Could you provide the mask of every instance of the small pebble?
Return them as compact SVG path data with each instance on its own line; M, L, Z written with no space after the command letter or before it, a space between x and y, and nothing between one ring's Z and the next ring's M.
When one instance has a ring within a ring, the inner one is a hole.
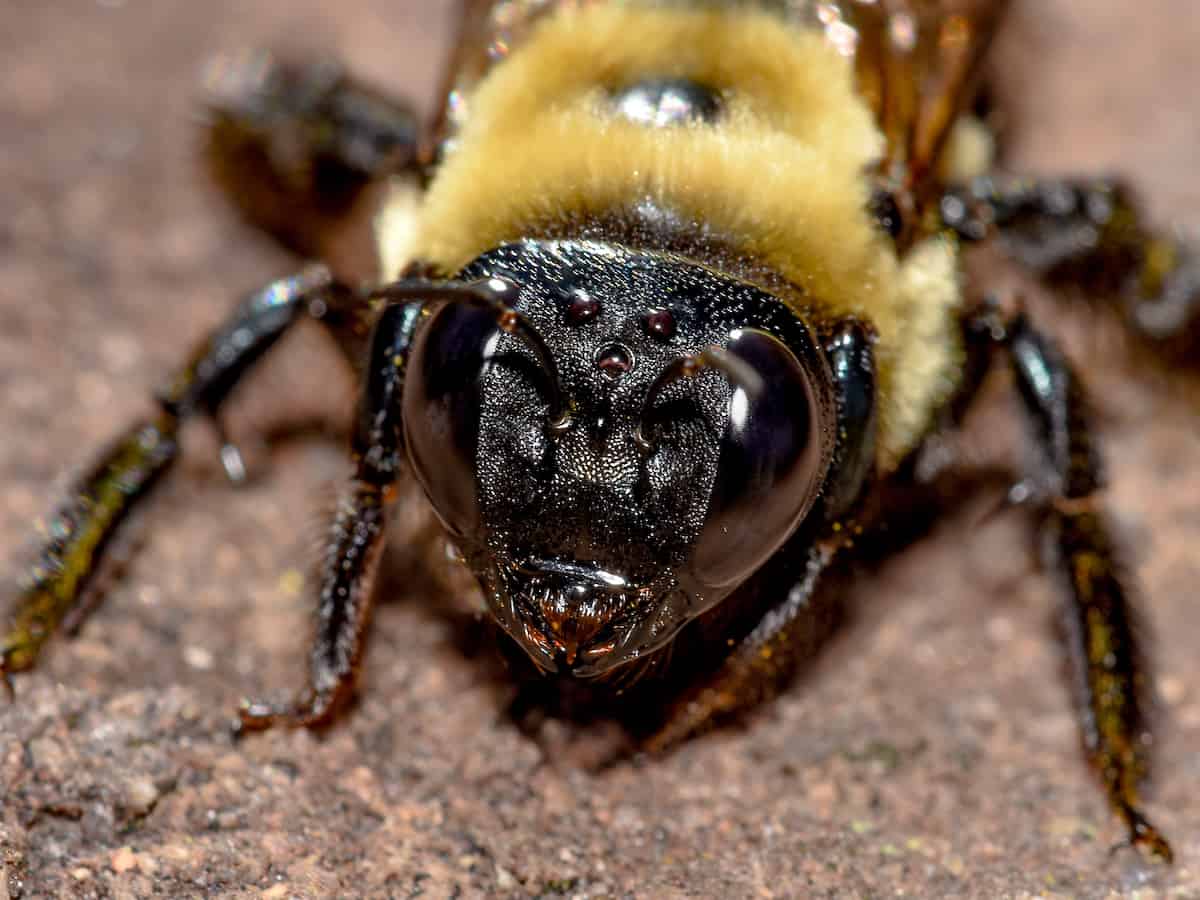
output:
M519 886L515 876L502 866L496 865L496 886L501 891L510 891L514 890Z
M281 576L279 582L279 586L281 593L288 597L295 597L300 595L303 589L305 580L303 573L298 570L293 568L285 571Z
M182 653L185 663L191 668L202 671L208 671L212 669L215 661L212 652L202 647L194 645L189 645L184 647Z
M124 846L113 853L111 860L111 867L117 874L122 874L133 869L137 866L137 859L136 855L129 846Z
M153 807L160 796L160 792L151 779L144 777L134 779L127 784L125 792L124 805L128 811L136 815L146 815Z
M1160 682L1160 695L1165 702L1173 706L1178 705L1184 698L1186 694L1186 687L1183 679L1176 677L1163 677Z

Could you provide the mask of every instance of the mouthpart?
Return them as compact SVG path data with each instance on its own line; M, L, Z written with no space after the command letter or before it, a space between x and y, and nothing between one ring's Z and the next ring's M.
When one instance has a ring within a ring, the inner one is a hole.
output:
M492 587L487 592L492 613L503 629L519 644L542 671L587 679L597 678L661 648L691 618L689 598L677 588L664 594L633 584L623 576L584 562L538 559L520 565L496 563Z

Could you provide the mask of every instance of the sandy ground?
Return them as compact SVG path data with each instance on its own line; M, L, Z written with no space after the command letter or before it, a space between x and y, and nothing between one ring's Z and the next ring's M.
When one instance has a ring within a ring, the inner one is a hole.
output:
M339 440L313 435L263 446L252 439L263 423L341 418L350 392L314 334L300 334L245 393L239 427L260 478L240 492L221 481L206 431L190 434L186 462L150 509L145 547L78 640L54 644L38 673L20 679L16 706L0 705L0 897L660 896L765 897L1200 896L1200 615L1196 610L1200 426L1179 390L1110 362L1096 339L1073 342L1090 365L1112 468L1112 502L1144 590L1165 714L1152 814L1174 841L1179 861L1169 871L1108 850L1121 837L1084 765L1049 623L1055 596L1034 565L1021 515L983 516L996 497L980 497L893 561L857 580L853 599L864 611L801 684L739 728L691 741L666 759L594 774L566 760L548 760L502 716L507 691L485 656L459 650L449 623L410 596L380 609L359 707L326 737L278 731L233 745L224 728L240 695L294 684L302 659L308 603L299 579L342 462ZM429 98L444 42L443 4L374 0L276 3L7 0L0 35L0 534L5 575L16 575L34 519L52 503L64 471L147 406L147 392L238 293L288 269L288 258L242 226L195 173L192 111L201 64L216 51L258 44L336 50L374 80ZM1029 0L1020 7L996 53L997 96L1009 114L1010 162L1036 171L1120 171L1139 181L1155 218L1200 227L1198 22L1187 0L1146 0L1134 8L1117 0ZM981 430L984 444L1012 442L1008 404L999 398Z

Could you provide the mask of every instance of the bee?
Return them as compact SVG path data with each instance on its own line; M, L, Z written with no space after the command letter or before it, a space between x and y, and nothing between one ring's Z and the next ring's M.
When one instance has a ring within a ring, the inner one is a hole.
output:
M123 522L179 460L181 425L202 416L219 423L227 396L281 336L303 319L321 322L362 372L351 445L354 473L342 489L316 586L317 625L307 686L286 704L248 700L238 712L242 729L327 725L353 696L390 516L405 481L415 479L479 589L513 664L541 677L640 699L660 720L642 745L658 751L774 695L813 652L837 601L840 573L866 539L905 514L897 498L924 478L929 445L962 418L995 360L1011 366L1037 460L1018 493L1035 510L1061 582L1085 748L1113 811L1148 854L1170 861L1170 844L1145 816L1138 791L1148 765L1147 682L1129 589L1100 496L1102 468L1079 375L1054 340L1016 307L974 297L962 280L965 247L990 241L1049 281L1080 275L1114 299L1131 328L1165 353L1193 348L1200 270L1193 252L1145 226L1124 186L1102 179L1044 181L991 173L987 134L972 116L982 62L1006 4L926 0L618 2L614 0L469 0L437 119L425 128L409 107L331 67L254 58L217 67L205 149L215 178L249 219L311 258L368 198L376 199L377 277L361 283L320 262L250 294L166 381L155 414L127 429L74 483L0 633L0 675L31 668L48 637L80 616L85 588ZM246 474L239 451L223 439L221 461L235 482Z

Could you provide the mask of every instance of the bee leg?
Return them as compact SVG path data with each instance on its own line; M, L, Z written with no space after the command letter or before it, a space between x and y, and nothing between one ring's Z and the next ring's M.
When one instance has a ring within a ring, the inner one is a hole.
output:
M337 289L324 267L313 267L293 277L280 280L246 298L228 320L199 345L158 396L159 412L129 428L71 487L68 500L49 518L47 538L8 612L6 626L0 633L0 677L7 686L9 673L32 668L44 643L67 619L76 620L87 605L86 589L101 563L107 545L141 500L169 470L179 454L179 431L182 421L198 414L216 416L221 405L243 375L310 306Z
M362 199L366 188L392 174L412 170L417 162L420 133L418 119L411 108L353 80L334 62L289 63L259 52L218 59L210 65L206 79L209 94L205 157L209 170L241 214L305 257L331 259L330 232L350 216Z
M966 240L981 240L995 233L1008 254L1053 284L1076 286L1114 302L1127 325L1157 352L1174 360L1196 362L1200 354L1200 249L1150 229L1141 217L1130 189L1114 179L1039 180L1019 177L983 176L947 192L940 205L944 222Z
M1033 423L1045 464L1041 502L1046 548L1063 574L1070 601L1063 611L1086 752L1107 793L1111 806L1129 829L1130 841L1161 860L1170 861L1173 853L1167 841L1141 812L1138 790L1147 772L1151 737L1145 713L1149 682L1137 639L1136 616L1099 495L1102 486L1101 459L1090 434L1082 385L1057 347L1018 315L1007 329L1006 344L1023 402Z
M767 701L788 683L805 662L811 660L837 620L842 584L828 569L839 551L850 546L859 530L854 517L871 476L877 417L873 336L865 325L852 319L836 323L822 341L833 378L838 407L838 438L830 483L826 487L820 536L813 542L810 534L798 536L769 562L767 568L747 589L757 591L760 585L793 584L782 601L770 606L712 676L698 689L682 695L663 726L643 744L648 752L660 752L717 721ZM806 546L802 554L791 551L792 546Z
M791 680L804 662L812 658L835 624L840 583L821 578L833 560L839 542L832 537L813 545L804 561L804 566L782 602L770 608L748 635L739 642L717 671L697 688L687 691L673 704L665 723L642 744L642 749L650 753L660 753L691 736L770 700Z
M404 367L421 310L418 302L386 306L375 326L352 445L356 471L342 491L328 541L320 581L316 636L310 652L308 686L292 701L283 703L243 700L235 732L259 730L278 724L318 727L328 724L353 696L373 601L372 590L385 538L387 516L403 456L400 403L404 381Z

